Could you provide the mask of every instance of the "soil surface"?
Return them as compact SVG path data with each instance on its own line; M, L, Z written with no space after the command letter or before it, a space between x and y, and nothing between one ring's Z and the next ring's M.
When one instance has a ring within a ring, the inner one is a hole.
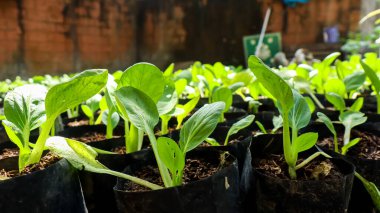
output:
M19 155L19 149L17 148L7 148L3 149L0 153L0 160L3 159L11 157L14 157Z
M61 158L49 152L44 156L41 159L39 163L27 166L20 174L18 170L5 171L7 170L1 169L0 172L0 180L3 179L7 179L15 177L20 176L26 175L37 171L43 170L53 164L60 160Z
M356 130L352 130L351 135L351 140L355 138L361 138L360 142L354 146L350 148L348 152L347 151L347 155L354 157L375 160L380 160L380 137L368 132L361 132ZM331 138L326 138L321 141L318 141L318 145L324 148L329 148L327 149L333 150L334 145L333 144L333 137L329 137ZM343 141L343 135L339 135L338 138L338 143L340 148L342 147Z
M213 175L223 168L227 167L232 164L233 160L228 158L223 165L207 162L203 160L197 159L186 159L183 180L183 184L185 184L204 179ZM150 182L161 186L165 186L160 176L158 168L151 166L145 166L135 173L133 176L135 176ZM129 181L127 181L124 186L123 190L132 192L143 191L151 191L147 188Z
M297 171L297 180L333 180L341 178L344 176L334 164L328 159L316 158L308 164ZM288 166L285 160L283 155L276 155L272 154L262 159L253 159L253 167L257 169L261 172L269 176L277 178L286 179L290 180L288 173ZM305 159L300 159L297 161L297 165L303 161Z
M86 132L83 136L79 137L72 137L71 139L86 143L96 142L99 141L106 140L106 134L98 132ZM118 138L121 136L115 136L114 134L113 138Z

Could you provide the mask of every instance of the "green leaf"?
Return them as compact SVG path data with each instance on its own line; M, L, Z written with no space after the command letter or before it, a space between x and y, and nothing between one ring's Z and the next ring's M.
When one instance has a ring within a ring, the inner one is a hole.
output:
M354 72L354 73L345 77L343 81L345 85L346 89L346 92L348 92L356 90L364 84L366 77L365 73L361 72Z
M361 138L356 138L352 140L347 144L342 147L342 155L345 155L351 147L355 146L359 141L360 143Z
M377 211L380 211L380 192L377 187L374 183L367 180L359 174L360 173L355 172L355 176L361 181L369 194L370 195L374 205Z
M106 86L104 93L105 101L106 99L107 109L112 113L116 111L117 109L115 96L115 92L117 88L118 85L117 84L115 81L114 77L111 75L109 75L108 78Z
M178 102L178 96L175 90L175 87L173 82L171 81L167 81L163 94L159 100L157 104L159 115L163 115L168 113L173 110Z
M117 103L118 101L118 106L122 107L127 114L129 119L138 129L146 131L147 129L151 130L155 127L159 120L159 116L156 104L153 101L149 96L137 89L132 87L124 87L119 89L115 92Z
M325 124L333 135L337 135L336 131L332 122L325 114L321 112L317 112L318 119Z
M268 133L264 126L261 122L257 121L255 121L256 124L260 130L263 134L268 134Z
M342 54L339 52L335 52L333 53L332 53L325 57L325 58L322 62L325 66L329 66Z
M311 117L311 115L309 107L306 101L303 96L298 93L298 92L294 90L293 92L294 100L294 105L291 109L289 113L289 119L291 126L291 128L294 128L298 130L308 125L310 121Z
M112 129L113 129L118 125L120 118L119 114L117 112L113 112L111 116L111 123ZM102 122L106 125L108 125L108 118L109 110L105 110L102 114Z
M364 113L359 112L355 112L347 111L340 114L339 119L345 127L345 128L350 129L351 129L354 127L364 123L365 121L366 123L367 118Z
M292 145L293 149L296 153L301 153L299 152L305 151L309 149L315 145L317 141L318 137L318 133L308 132L309 133L305 133L296 138L296 139Z
M252 72L248 70L244 71L236 73L232 80L231 84L240 83L238 82L244 83L244 86L248 86L253 80L254 76Z
M313 100L309 97L304 97L304 98L306 102L309 107L310 112L313 113L314 112L316 108Z
M272 121L274 128L272 129L272 133L274 133L280 128L283 126L283 120L281 116L274 116L272 120Z
M163 73L155 65L147 63L137 63L126 69L121 77L118 85L118 89L128 86L133 87L143 92L149 96L156 104L163 94L165 83Z
M224 112L227 112L232 104L232 93L230 89L223 87L219 87L213 92L212 97L212 103L221 101L225 103L225 107Z
M166 167L168 168L172 175L173 179L180 173L184 170L185 164L185 157L175 141L169 138L165 137L159 137L157 141L158 153L160 158Z
M174 70L174 63L171 63L164 72L163 75L167 77L172 75L172 74Z
M362 97L358 97L360 98L357 98L350 108L351 111L358 112L360 111L364 103L364 98Z
M198 96L189 101L184 105L178 105L177 107L183 110L183 113L177 115L177 124L178 122L177 130L181 125L183 120L196 106L200 99L200 97Z
M12 142L17 145L17 146L20 150L24 148L28 148L28 145L23 143L21 140L21 136L18 136L18 134L20 134L16 129L18 128L14 126L14 124L6 120L3 120L2 123L7 134L7 135Z
M214 103L205 105L192 115L188 121L186 121L180 132L180 140L179 142L181 150L185 153L195 148L207 138L214 130L218 122L220 116L225 107L224 102L218 102Z
M345 110L346 108L345 102L343 98L339 95L333 92L330 92L326 94L326 99L333 105L336 110L341 111Z
M293 96L292 91L288 84L280 77L276 74L259 59L255 56L249 56L248 63L249 67L256 77L260 82L279 102L284 112L288 112L292 107L294 103L293 100Z
M206 142L212 146L220 146L220 145L215 139L211 138L206 138L205 141Z
M375 71L365 63L362 61L361 60L361 64L366 74L370 80L372 84L372 85L375 89L377 96L380 92L380 81Z
M127 179L141 185L154 189L159 189L163 187L161 187L138 178L125 174L111 170L96 160L97 155L96 149L93 148L81 142L61 137L51 137L46 140L46 145L48 149L57 155L68 160L72 166L80 170L85 170L91 172L103 174L108 174ZM101 152L106 152L105 150Z
M56 117L68 109L77 106L86 100L90 98L96 94L106 85L108 76L108 70L87 70L78 74L68 81L54 86L50 88L46 96L45 104L46 110L46 114L48 118Z
M101 102L102 96L99 94L97 94L90 98L91 99L86 100L85 105L86 105L91 109L92 113L94 113L100 108L99 106L100 100Z
M88 118L92 118L94 117L94 113L91 108L87 105L81 105L81 108L83 112Z
M244 86L244 83L242 82L238 82L236 83L235 83L229 86L228 89L233 93L240 88Z
M175 87L177 95L180 96L183 92L185 89L187 85L187 80L185 79L180 79L176 81L175 82Z
M4 113L6 120L10 122L18 129L14 129L20 133L21 133L24 146L29 143L29 135L31 131L41 126L42 123L46 120L45 109L45 99L47 91L46 87L39 85L25 85L16 88L12 91L8 92L4 100Z
M339 79L330 79L324 84L325 92L326 93L332 92L337 94L342 97L344 97L346 94L346 88L344 83Z
M233 124L229 130L226 137L225 141L225 145L229 144L228 143L228 140L231 135L235 134L239 131L243 129L252 124L253 121L255 117L254 115L249 115L244 118Z

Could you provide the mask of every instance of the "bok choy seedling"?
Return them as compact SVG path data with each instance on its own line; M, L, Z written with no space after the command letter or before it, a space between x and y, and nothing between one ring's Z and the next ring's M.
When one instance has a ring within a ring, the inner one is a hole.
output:
M366 74L370 80L372 84L376 96L377 104L377 114L380 114L380 80L375 71L363 61L361 61L361 64Z
M154 103L156 105L160 99L164 92L165 84L165 80L163 74L160 69L152 64L146 63L137 63L126 69L120 78L117 87L118 90L115 93L117 107L120 115L124 119L126 136L125 138L126 142L126 149L127 153L135 152L136 151L141 150L143 139L144 132L142 128L137 128L133 122L129 123L131 118L129 116L125 111L125 105L130 104L122 101L126 99L125 95L120 88L125 87L132 87L139 90L144 92Z
M133 87L127 86L128 87L123 87L116 91L116 96L118 104L124 117L128 117L129 121L140 130L148 135L152 149L154 153L159 170L163 181L166 187L176 186L182 183L182 178L185 155L189 151L193 149L205 140L212 132L215 128L218 122L218 120L225 106L224 102L217 102L212 104L206 105L193 114L193 116L187 121L185 123L181 130L180 135L179 147L175 142L168 138L162 137L156 139L154 132L154 128L157 124L159 120L159 112L155 103L147 94Z
M304 98L297 92L292 90L288 84L280 77L268 68L260 59L255 56L250 56L248 62L249 66L251 70L255 75L257 79L267 90L271 95L277 99L277 103L281 116L283 119L283 144L285 160L288 165L288 172L291 179L297 179L296 170L302 167L322 153L318 152L309 157L299 164L296 165L298 158L298 153L308 150L316 144L318 136L318 134L310 132L298 136L298 130L304 127L309 123L311 116L310 110L308 105ZM292 131L292 136L291 138L289 128L291 127Z
M95 95L105 86L107 80L108 70L86 70L76 75L68 81L56 85L50 88L46 94L42 88L33 89L29 88L22 88L9 93L5 103L5 112L6 120L2 122L6 125L7 133L14 143L20 147L22 152L19 158L19 166L20 170L24 169L26 165L36 163L40 160L44 147L46 141L57 117L62 113L68 109L78 105ZM40 126L40 133L32 151L28 148L30 131ZM47 98L42 99L45 93Z
M350 137L351 129L365 122L367 118L363 113L359 112L354 112L348 111L341 114L339 118L340 121L343 125L345 129L343 139L343 145L340 151L338 144L337 133L334 126L332 121L324 114L318 111L317 115L320 121L322 121L333 135L334 139L334 151L343 155L347 154L348 150L360 142L360 138L351 139ZM380 192L375 184L367 180L363 177L357 172L355 172L355 176L360 180L370 195L373 202L375 206L378 211L380 210Z
M95 123L95 117L97 110L99 110L100 107L99 104L102 98L103 97L99 94L96 94L96 95L87 100L86 101L84 104L81 104L81 108L83 112L89 119L89 125L94 125Z

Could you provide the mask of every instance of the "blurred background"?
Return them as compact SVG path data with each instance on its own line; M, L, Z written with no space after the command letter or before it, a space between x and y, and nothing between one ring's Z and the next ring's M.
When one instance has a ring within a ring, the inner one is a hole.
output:
M106 68L110 70L124 70L133 63L141 61L151 62L163 69L173 62L180 67L197 60L206 63L220 62L233 65L245 65L246 56L244 52L243 36L260 34L267 8L272 8L266 33L279 32L281 40L280 48L288 58L292 58L297 49L304 48L313 53L315 58L321 58L334 51L359 52L364 48L373 48L356 42L364 37L370 39L376 28L371 20L359 26L360 18L379 7L379 2L375 0L223 0L0 0L0 80L17 76L29 77L35 75L75 72L90 68ZM332 35L332 39L325 38Z

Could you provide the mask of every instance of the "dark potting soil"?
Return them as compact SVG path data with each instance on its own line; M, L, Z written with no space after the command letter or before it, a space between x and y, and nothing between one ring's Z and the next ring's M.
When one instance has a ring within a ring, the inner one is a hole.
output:
M83 136L79 137L72 137L71 139L86 143L90 143L92 142L105 140L107 139L105 134L104 133L96 132L86 132ZM114 134L113 138L118 138L121 136L115 136Z
M308 164L297 171L297 180L333 180L341 178L344 176L334 165L329 159L320 159L318 158L313 160ZM285 160L283 155L278 155L272 154L262 159L253 159L253 167L257 169L267 175L275 178L286 179L290 180L290 177L288 175L288 166ZM303 161L305 159L298 159L297 164Z
M7 179L20 176L26 175L31 173L34 172L46 169L46 168L60 160L61 158L49 152L41 158L40 162L32 165L27 166L20 174L18 170L16 170L6 171L5 169L1 169L0 172L0 179Z
M375 160L380 160L380 137L371 133L358 131L359 130L352 130L351 135L351 139L357 138L361 138L360 142L354 146L350 148L348 152L347 151L347 155L360 158ZM329 137L331 138L326 138L321 141L317 141L319 146L333 150L334 145L333 142L333 137ZM343 135L338 136L338 141L339 147L341 147L343 143Z
M210 162L205 162L204 160L196 159L186 159L183 180L183 184L185 184L193 182L204 179L213 175L223 168L227 167L233 163L233 160L227 157L223 164L218 164ZM150 182L164 187L158 168L149 165L144 167L133 175ZM132 192L145 191L149 191L150 189L135 183L128 181L124 186L123 190Z
M19 149L17 148L7 148L3 149L0 153L0 160L11 157L14 157L19 155Z
M76 127L85 125L89 125L89 120L74 120L76 121L68 122L67 125L69 127Z

